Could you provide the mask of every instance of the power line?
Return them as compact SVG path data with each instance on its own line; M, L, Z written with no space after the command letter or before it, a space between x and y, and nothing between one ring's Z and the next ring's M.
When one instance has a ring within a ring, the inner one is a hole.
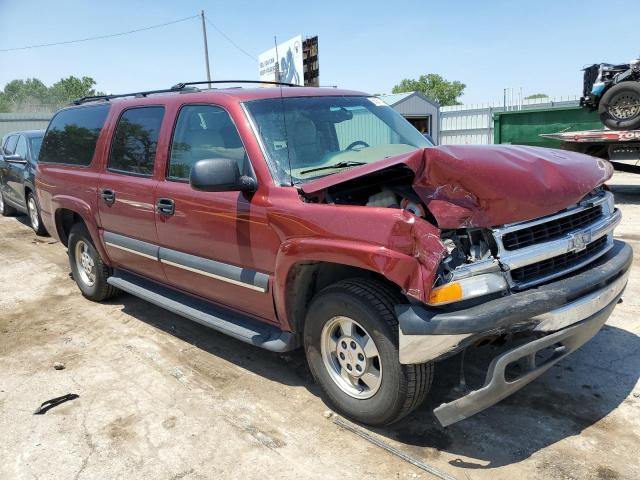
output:
M101 39L116 37L158 28L182 22L196 18L197 18L201 15L195 15L164 23L141 28L123 32L79 39L52 43L34 45L4 49L0 49L0 52L6 52L53 46L60 45L71 44Z
M208 17L205 17L206 21L221 35L230 43L240 51L250 58L255 61L259 60L254 56L242 48L227 35L218 27L211 21L210 21Z

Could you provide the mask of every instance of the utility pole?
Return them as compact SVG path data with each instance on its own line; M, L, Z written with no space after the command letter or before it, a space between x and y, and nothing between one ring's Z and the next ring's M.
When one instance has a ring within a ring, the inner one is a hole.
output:
M208 46L207 36L204 11L201 9L201 18L204 44L205 60L207 77L207 81L211 82L211 78L209 61ZM208 83L208 87L211 88L211 83Z
M276 54L276 62L275 68L276 66L275 73L275 79L276 83L281 81L280 76L279 65L280 67L280 59L278 51L277 37L275 35L274 37L274 42Z

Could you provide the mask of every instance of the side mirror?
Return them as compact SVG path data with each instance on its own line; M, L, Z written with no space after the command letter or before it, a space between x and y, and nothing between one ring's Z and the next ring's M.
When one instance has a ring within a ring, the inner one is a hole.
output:
M19 154L12 154L10 155L6 155L3 157L5 161L9 163L26 164L27 162L25 158Z
M244 175L240 175L239 169L236 161L231 159L220 158L198 160L191 169L190 176L190 184L194 190L210 192L240 191L245 192L254 192L257 188L257 183L254 178Z

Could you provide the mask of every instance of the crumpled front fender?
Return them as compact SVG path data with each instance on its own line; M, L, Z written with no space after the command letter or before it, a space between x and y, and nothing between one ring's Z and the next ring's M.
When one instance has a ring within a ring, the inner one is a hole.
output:
M292 325L292 319L287 319L287 284L290 273L296 264L324 262L355 267L378 273L399 286L406 295L423 302L427 299L445 249L439 238L438 230L424 221L410 222L408 236L399 236L405 243L408 237L412 241L408 244L398 245L399 249L360 241L306 237L290 239L283 243L277 255L274 287L274 298L278 315L284 325Z

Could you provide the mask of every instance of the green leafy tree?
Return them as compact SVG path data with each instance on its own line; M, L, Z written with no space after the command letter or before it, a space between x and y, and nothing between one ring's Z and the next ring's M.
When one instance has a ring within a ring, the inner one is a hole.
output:
M538 93L530 95L526 97L525 96L525 100L539 99L544 98L548 98L548 95L543 93Z
M78 78L74 76L69 76L69 77L61 79L50 87L49 92L51 98L55 103L62 104L68 103L76 99L86 96L92 96L101 93L95 91L94 87L96 83L94 79L90 77L86 77Z
M30 107L40 106L47 103L48 99L48 88L39 79L28 79L24 80L13 80L6 85L2 93L2 101L3 111L14 109L21 107L25 108Z
M417 79L404 79L397 85L392 88L392 93L400 93L414 91L421 92L429 98L436 101L442 106L457 105L462 104L457 100L463 93L466 85L458 81L449 81L444 79L440 74L432 74L422 75Z
M70 76L57 82L48 88L43 82L36 78L20 79L13 80L5 85L4 89L0 93L0 112L43 112L50 112L80 97L101 94L93 89L96 83L94 79L86 76L81 78Z

